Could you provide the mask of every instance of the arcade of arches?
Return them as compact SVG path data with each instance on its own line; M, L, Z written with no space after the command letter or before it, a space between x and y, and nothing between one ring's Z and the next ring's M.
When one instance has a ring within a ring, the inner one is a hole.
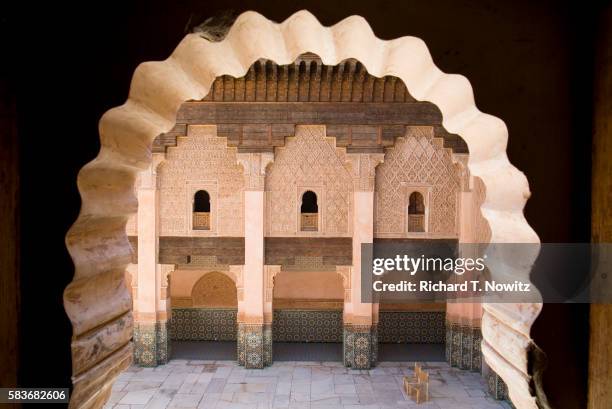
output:
M236 341L238 362L248 368L260 368L272 363L274 342L342 342L344 365L361 370L377 364L378 343L436 343L446 347L446 358L454 367L481 372L480 329L481 306L474 304L367 304L360 301L361 244L389 240L450 241L454 243L487 242L491 233L479 210L485 194L483 183L467 170L468 150L463 140L443 129L439 110L431 103L414 101L401 81L394 77L373 78L356 60L346 60L337 66L325 66L316 55L304 54L288 66L260 60L241 78L217 77L209 95L201 101L187 102L180 108L175 128L155 139L152 166L137 179L138 213L128 223L127 230L136 255L126 274L133 297L135 361L140 366L157 366L171 358L171 340ZM503 382L491 372L495 395L503 397Z

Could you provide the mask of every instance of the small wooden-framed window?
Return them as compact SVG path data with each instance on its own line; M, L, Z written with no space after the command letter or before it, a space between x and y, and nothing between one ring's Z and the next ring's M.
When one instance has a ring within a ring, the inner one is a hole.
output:
M318 202L316 193L309 190L304 192L302 196L300 211L300 215L301 231L318 231Z
M409 197L408 212L408 232L425 232L425 205L424 198L421 192L415 192L417 191L411 193Z
M193 230L210 230L210 197L209 193L205 190L199 190L194 194L193 203Z

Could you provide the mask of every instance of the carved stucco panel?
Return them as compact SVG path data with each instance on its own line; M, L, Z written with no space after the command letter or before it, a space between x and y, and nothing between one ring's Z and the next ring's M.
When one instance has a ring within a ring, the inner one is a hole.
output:
M384 161L384 154L380 153L351 153L347 155L352 173L354 188L355 191L373 191L375 188L376 167Z
M352 266L336 266L336 272L342 277L344 290L344 303L351 303L351 286Z
M267 236L290 236L301 235L298 226L298 215L301 203L298 203L304 190L314 190L318 196L319 213L322 218L321 231L317 235L347 236L351 234L351 214L353 183L345 149L336 147L334 138L326 137L324 126L297 126L295 136L287 138L285 146L276 150L274 161L270 166L266 178L266 192Z
M193 306L223 308L236 307L238 302L237 289L232 275L227 272L219 271L213 271L205 274L196 282L192 289L191 295Z
M404 236L408 233L406 221L408 202L408 197L412 191L422 191L426 186L429 193L427 206L428 222L427 232L432 235L453 236L457 235L457 194L460 189L461 174L459 165L452 162L451 150L442 147L442 140L433 137L433 127L408 127L405 137L397 138L394 147L387 149L384 162L376 168L375 217L375 236Z
M160 194L160 235L202 235L239 236L243 235L243 189L244 179L242 166L238 164L236 148L227 148L226 138L216 137L216 127L212 126L197 125L188 127L187 137L178 137L177 146L168 148L165 162L161 165L158 173ZM193 195L200 188L210 190L212 216L214 229L209 232L200 230L196 231L191 230L191 214Z
M273 297L274 279L277 274L281 272L281 265L264 265L265 279L265 302L273 302Z
M158 264L158 266L160 273L160 277L161 283L160 281L161 288L167 288L169 285L169 281L170 275L176 268L177 267L173 264Z
M274 161L274 156L272 152L254 153L238 153L237 157L238 159L238 163L243 167L244 177L244 182L245 190L264 190L266 169Z

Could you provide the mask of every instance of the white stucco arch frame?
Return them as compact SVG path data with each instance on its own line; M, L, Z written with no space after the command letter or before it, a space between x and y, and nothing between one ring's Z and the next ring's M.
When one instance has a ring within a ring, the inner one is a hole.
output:
M523 217L523 207L530 194L526 177L509 162L506 153L508 133L504 121L479 111L475 104L471 85L464 76L443 73L435 66L424 42L416 37L404 37L388 41L379 40L363 17L351 16L331 27L324 27L308 11L299 11L279 25L254 12L242 13L221 42L211 42L196 34L189 34L180 43L169 58L163 61L143 63L135 70L127 102L106 112L99 122L101 149L98 156L80 171L77 181L82 200L81 213L65 238L75 265L75 276L64 292L65 308L73 326L72 352L74 388L70 407L100 407L107 400L113 380L132 360L132 324L130 296L124 282L124 271L131 258L131 249L124 229L128 216L137 211L134 183L136 174L149 166L152 160L151 145L154 138L174 126L177 111L184 101L203 99L215 78L222 75L243 76L254 61L263 57L279 64L290 64L300 53L311 52L317 54L325 64L334 65L347 58L357 59L376 77L391 75L401 78L414 98L434 103L442 113L444 126L449 132L458 134L466 141L470 152L468 165L471 173L483 180L487 192L482 211L492 230L492 242L539 243L538 237ZM485 304L483 320L483 352L486 362L506 381L511 399L517 408L536 408L528 362L533 342L530 337L530 328L542 308L540 303L527 304ZM499 254L498 264L515 276L526 280L538 251L529 259L518 259L508 254Z

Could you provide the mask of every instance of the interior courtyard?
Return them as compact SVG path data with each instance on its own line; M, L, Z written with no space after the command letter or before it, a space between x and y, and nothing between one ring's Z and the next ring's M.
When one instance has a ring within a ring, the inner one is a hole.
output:
M153 140L153 165L135 181L139 211L128 220L127 233L134 250L134 261L127 267L126 282L133 298L135 362L139 367L159 367L163 374L185 366L171 366L176 358L198 372L202 361L229 371L228 361L235 361L247 371L234 367L231 373L250 375L249 369L263 369L263 377L297 367L300 371L343 375L353 383L350 368L365 376L386 375L391 385L376 385L397 395L385 403L401 405L399 379L413 361L429 362L445 376L460 377L450 366L475 374L481 379L476 397L460 392L477 407L494 407L507 398L502 380L486 367L492 388L483 395L480 318L481 305L438 302L406 303L395 302L363 303L360 295L361 243L419 243L425 246L443 242L458 250L458 243L488 242L491 232L479 209L485 198L484 183L467 170L469 155L465 141L443 129L440 112L432 103L415 101L399 77L373 77L358 60L348 59L334 66L325 65L316 54L306 53L287 66L260 59L242 77L220 76L213 82L210 93L201 100L182 104L174 128ZM313 393L312 405L375 405L371 398L355 396L363 385L356 385L355 395L317 402L320 397ZM132 401L127 388L113 391L118 403ZM279 407L285 397L271 398L264 401ZM437 398L453 402L440 386ZM229 386L222 401L233 402ZM135 381L146 373L132 368ZM243 392L259 386L246 383Z
M363 294L370 247L434 248L440 244L462 256L462 245L517 243L533 248L525 257L503 251L493 254L485 279L527 281L537 289L543 278L531 271L547 244L609 242L609 107L604 90L609 89L609 16L595 16L597 8L553 4L501 4L470 7L443 0L438 11L425 4L392 2L387 6L358 1L345 7L322 1L319 6L211 0L200 15L196 3L101 8L89 21L48 27L50 32L69 30L49 47L15 45L16 56L5 66L19 82L0 81L0 125L8 129L0 150L0 306L0 384L12 387L46 386L67 388L70 408L329 408L352 409L433 408L606 409L611 401L610 305L558 304L540 299L500 303L471 300L373 301ZM25 30L28 13L0 21L23 41L36 36ZM245 12L229 17L207 18L229 6ZM82 33L84 47L74 45L75 33ZM552 270L544 279L562 285ZM606 290L604 275L596 291Z

